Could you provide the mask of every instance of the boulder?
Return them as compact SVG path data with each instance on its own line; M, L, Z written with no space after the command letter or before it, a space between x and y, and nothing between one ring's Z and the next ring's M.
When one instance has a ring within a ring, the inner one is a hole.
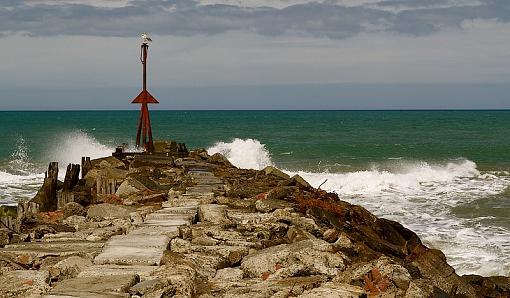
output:
M333 246L325 241L317 239L306 240L290 244L283 244L264 249L247 256L242 260L241 267L247 277L260 277L266 274L274 274L277 270L294 265L303 264L306 268L307 275L313 275L317 274L321 275L334 276L345 269L344 260L340 254L336 254Z
M319 287L306 291L301 295L297 296L300 298L332 298L336 297L341 298L348 298L367 297L363 289L359 287L347 284L343 284L331 282L323 284Z
M339 236L339 234L337 230L335 229L329 229L325 231L324 231L323 235L323 239L330 243L332 243L336 242Z
M126 230L125 229L119 226L108 226L106 227L98 228L94 230L91 234L86 237L86 240L89 241L96 242L105 241L112 237L112 236L125 234Z
M112 156L91 160L93 167L106 168L113 168L124 169L127 167L126 166L123 162L116 158Z
M288 192L286 188L282 187L275 187L267 193L266 199L275 200L281 200L286 198L288 194Z
M22 270L17 270L15 271L4 271L0 276L0 297L38 297L49 290L49 275L48 271Z
M225 268L217 271L215 276L213 280L213 282L224 282L226 281L231 282L235 282L239 281L243 279L243 274L244 274L242 270L238 268Z
M167 279L161 278L153 278L155 279L151 279L143 281L135 285L129 289L129 293L133 295L138 295L146 297L152 293L154 293L158 291L163 290L168 286L169 286L169 282Z
M175 238L171 240L171 242L170 247L172 252L181 253L191 253L192 251L191 244L189 241L181 239L182 238Z
M130 215L130 209L126 207L107 203L102 203L104 204L99 204L90 206L87 212L87 218L97 220L113 219L118 218L125 219L129 219Z
M49 271L52 279L55 280L62 280L77 277L79 273L89 266L92 266L92 262L88 259L83 258L78 256L72 256L55 264Z
M227 215L227 207L223 205L211 204L207 204L203 205L200 205L198 209L198 217L201 222L207 222L217 224L223 224L230 223L230 220Z
M233 166L228 159L221 154L220 153L216 153L214 154L208 158L208 162L215 164L224 165L222 166L229 167L233 167Z
M74 202L69 202L63 206L61 210L63 214L63 218L67 218L74 215L77 216L84 216L88 215L86 210L83 206L78 203Z
M457 275L454 270L446 261L446 257L441 251L433 249L424 249L424 250L416 254L411 264L419 269L420 274L425 278L429 279L434 286L447 293L454 295L461 295L465 297L477 297L476 290L468 283Z
M117 196L124 199L132 195L137 194L143 191L147 191L148 189L143 184L133 177L127 177L122 183L117 190L115 194Z
M306 180L299 175L296 174L290 178L291 183L297 185L295 186L299 185L306 188L310 188L311 186Z
M273 175L283 179L290 179L290 175L286 174L280 170L272 166L268 166L262 170L267 174L265 175Z
M46 234L55 234L56 232L56 231L53 227L46 225L37 225L30 233L30 234L31 239L41 239Z
M398 293L398 296L403 296L407 290L412 279L412 278L408 270L388 257L382 256L376 260L365 263L357 264L347 270L341 275L340 280L350 284L364 284L366 289L370 294L375 295L385 293L385 294L394 293Z
M74 227L77 230L79 230L79 226L87 222L87 218L85 216L73 215L68 217L63 220L63 224Z

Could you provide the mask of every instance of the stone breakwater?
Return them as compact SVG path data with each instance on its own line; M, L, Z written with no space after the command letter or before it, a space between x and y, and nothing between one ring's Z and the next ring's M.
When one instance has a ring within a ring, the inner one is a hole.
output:
M299 176L290 177L272 166L261 171L237 169L218 153L210 157L204 149L185 153L182 149L179 154L159 153L148 155L122 153L95 160L84 159L82 163L82 178L78 179L77 165L70 165L63 184L55 179L56 164L51 165L45 183L36 197L30 202L21 202L16 217L2 220L0 259L0 297L313 297L510 297L510 277L458 276L440 251L427 248L414 233L396 222L376 217L362 207L343 202L337 195L313 188Z

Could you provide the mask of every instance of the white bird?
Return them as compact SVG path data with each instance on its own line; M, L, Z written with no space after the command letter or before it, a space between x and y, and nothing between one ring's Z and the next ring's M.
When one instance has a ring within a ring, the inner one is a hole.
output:
M141 35L142 43L145 43L152 42L152 40L148 35L146 32L143 32Z

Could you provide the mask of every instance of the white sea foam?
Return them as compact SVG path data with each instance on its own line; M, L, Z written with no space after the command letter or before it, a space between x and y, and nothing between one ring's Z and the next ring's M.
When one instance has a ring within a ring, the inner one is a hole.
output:
M64 169L70 163L81 164L81 157L85 156L90 157L93 159L108 156L110 156L114 150L114 146L108 146L101 143L92 136L85 132L80 130L70 132L56 137L56 140L51 147L47 149L47 153L45 156L48 160L59 162L59 168ZM58 175L66 173L61 170Z
M260 143L260 141L252 139L241 139L237 138L227 143L223 142L219 142L215 144L207 150L209 154L221 153L223 155L228 158L231 163L240 168L251 169L261 169L272 164L269 152L264 145Z
M398 221L417 233L426 244L444 251L450 262L459 274L510 275L510 248L508 244L509 231L503 228L480 223L480 218L465 219L456 217L452 212L452 207L503 192L510 184L510 177L479 172L474 162L464 159L438 164L423 162L407 162L399 159L390 161L390 165L384 163L384 170L375 166L368 170L351 172L335 173L326 172L316 173L301 171L295 172L287 171L290 175L299 174L316 187L326 181L320 188L338 193L341 199L363 206L378 216ZM221 142L209 149L210 153L222 152L237 167L259 169L272 163L269 152L263 144L256 140L236 139L228 143Z
M54 145L49 147L44 155L44 159L39 166L32 162L33 158L30 155L30 149L22 137L18 138L16 148L11 155L11 160L2 166L0 170L0 204L14 204L21 199L29 199L33 197L41 185L44 178L44 171L49 161L58 161L60 166L59 178L63 179L65 175L65 167L70 163L81 164L81 156L88 156L92 158L102 157L111 155L114 149L101 143L93 137L82 131L74 131L69 133L63 134L55 137Z

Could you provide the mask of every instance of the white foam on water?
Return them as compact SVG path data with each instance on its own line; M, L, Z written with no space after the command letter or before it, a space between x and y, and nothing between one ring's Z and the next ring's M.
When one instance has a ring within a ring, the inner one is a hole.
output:
M232 164L240 168L247 169L256 169L260 170L269 165L272 165L270 154L266 147L257 140L251 139L242 139L236 138L229 143L221 142L217 142L211 147L207 149L208 153L211 155L216 153L220 153L226 157Z
M41 170L41 165L37 166L30 157L30 150L22 137L18 138L17 144L16 148L11 155L11 160L0 169L0 204L7 204L12 205L21 199L32 199L42 184L44 177L44 171L49 161L55 161L59 162L59 179L63 179L65 175L65 169L69 163L81 164L81 156L90 156L92 159L111 155L115 148L102 144L95 138L83 131L74 131L57 136L51 146L46 151L43 157L45 160L43 164L44 168Z
M369 170L338 173L323 172L319 173L286 171L289 175L299 174L316 188L325 181L321 188L338 194L342 200L365 207L378 216L397 221L417 233L428 246L440 249L447 255L449 263L456 269L458 274L503 275L510 276L510 231L504 228L480 223L481 218L458 218L451 212L453 207L485 197L502 193L510 184L510 177L488 173L480 173L475 163L469 160L463 159L437 164L422 161L416 162L407 162L400 159L390 161L390 166L385 163L385 170L375 166ZM272 164L267 148L257 140L249 139L236 139L228 143L221 142L208 149L210 154L218 152L222 153L235 165L241 168L259 169Z
M57 139L47 151L46 158L51 161L55 161L59 162L59 168L61 169L65 169L69 163L81 164L81 157L87 156L93 159L107 156L111 156L115 149L113 146L108 146L101 143L95 138L84 131L78 130L57 136ZM60 169L59 173L62 172Z

